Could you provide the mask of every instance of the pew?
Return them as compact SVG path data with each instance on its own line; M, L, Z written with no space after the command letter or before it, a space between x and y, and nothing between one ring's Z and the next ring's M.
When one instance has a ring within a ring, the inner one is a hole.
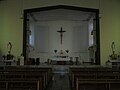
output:
M0 76L2 77L0 78L37 78L35 79L42 77L43 78L44 86L45 87L51 78L52 77L49 73L51 72L47 73L49 72L45 70L44 72L44 70L40 71L42 70L37 71L39 70L36 71L34 70L35 71L31 70L27 71L29 70L25 71L21 70L23 71L19 70L20 71L9 71L5 70Z
M77 78L76 83L76 89L74 90L120 90L120 79L81 79Z
M81 79L77 78L76 83L76 89L74 90L107 90L106 81L105 80L101 80L95 79L96 80L92 79Z
M16 84L24 84L28 86L26 87L32 87L30 86L34 85L35 88L35 85L37 89L34 90L44 90L47 86L49 82L52 78L52 67L33 67L23 66L25 67L17 66L19 67L13 66L7 66L5 67L0 67L0 88L2 88L1 84L2 86L3 84L3 86L7 84L9 85L16 86ZM2 89L0 89L0 90L4 90ZM25 89L20 89L23 90ZM35 89L30 89L33 90ZM31 83L32 85L30 85ZM4 88L6 88L5 86ZM11 90L13 90L12 88ZM27 88L26 90L28 90Z
M6 79L0 80L0 90L43 90L42 83L41 79L43 78L40 79L39 80L35 79L23 79L25 80L20 79L16 79L10 80L8 79L4 80Z
M14 72L3 72L5 73L0 73L0 81L1 79L8 80L18 80L22 79L20 80L29 79L34 79L39 80L41 78L43 79L41 80L43 84L43 88L45 88L46 87L48 82L46 78L45 73L39 72L41 73L34 73L30 72L32 73L27 72L29 73L17 72L18 73Z
M93 86L96 86L96 85L99 86L99 88L103 88L103 89L98 89L98 90L104 90L104 89L106 90L108 90L108 86L107 89L105 89L105 87L104 86L106 85L104 83L105 83L105 81L109 80L109 79L112 79L111 83L114 80L114 83L117 83L117 82L115 82L115 80L120 80L120 71L119 70L114 70L110 68L105 68L105 67L91 67L89 68L89 67L75 67L75 68L74 67L70 67L70 70L69 71L70 71L70 81L71 81L71 85L72 87L71 87L73 90L93 90L92 88L95 88L95 87L92 87L91 89L90 88L85 89L85 87L83 88L82 87L79 89L79 86L86 86L86 87L90 87L91 86L90 83L88 85L87 82L91 82L92 84L94 84ZM81 82L85 81L86 80L87 81L86 83L84 83L84 85L82 85L82 83ZM93 81L96 81L96 84L95 83L93 83ZM105 79L103 81L100 81L100 80ZM77 81L79 79L79 82ZM112 85L112 87L115 85ZM94 90L97 90L97 89L94 89ZM97 86L96 88L98 88ZM101 84L99 85L99 84ZM92 81L92 82L91 82ZM80 83L80 84L79 84ZM113 83L112 83L113 84ZM89 85L90 85L90 86ZM111 89L112 90L112 89ZM114 89L113 90L114 90Z

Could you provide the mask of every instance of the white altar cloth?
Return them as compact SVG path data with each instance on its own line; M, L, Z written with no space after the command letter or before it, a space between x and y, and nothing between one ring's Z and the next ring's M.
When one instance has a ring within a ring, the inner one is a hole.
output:
M55 61L70 61L70 58L68 57L64 58L58 57L59 58L55 57L51 57L53 58L49 58L50 60Z

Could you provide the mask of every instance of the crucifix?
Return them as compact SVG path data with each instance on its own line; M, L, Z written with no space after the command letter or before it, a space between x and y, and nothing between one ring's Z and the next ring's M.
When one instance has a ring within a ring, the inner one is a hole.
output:
M62 26L60 30L61 31L56 31L60 33L61 41L61 45L62 43L62 41L63 33L67 31L63 31L62 28Z

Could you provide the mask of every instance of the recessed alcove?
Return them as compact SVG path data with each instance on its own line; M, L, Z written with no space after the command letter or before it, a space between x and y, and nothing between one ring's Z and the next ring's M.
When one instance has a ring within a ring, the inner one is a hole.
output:
M50 58L54 57L63 56L73 57L73 61L77 57L84 62L91 62L91 61L95 64L100 64L100 57L99 30L99 19L98 17L99 11L98 9L84 8L72 6L60 5L56 5L58 6L53 6L38 8L36 8L24 10L24 33L23 48L23 52L26 59L33 57L36 58L36 57L40 58L43 62L45 62ZM66 32L63 33L59 33L58 31L62 30L61 29ZM68 50L68 52L65 51ZM61 53L62 50L62 55ZM56 49L56 53L55 51Z

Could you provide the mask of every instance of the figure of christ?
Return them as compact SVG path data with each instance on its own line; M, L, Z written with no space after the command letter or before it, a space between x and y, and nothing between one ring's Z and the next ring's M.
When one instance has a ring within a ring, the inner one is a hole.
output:
M67 31L63 31L62 26L60 30L61 31L56 31L60 33L61 43L62 44L63 33Z

